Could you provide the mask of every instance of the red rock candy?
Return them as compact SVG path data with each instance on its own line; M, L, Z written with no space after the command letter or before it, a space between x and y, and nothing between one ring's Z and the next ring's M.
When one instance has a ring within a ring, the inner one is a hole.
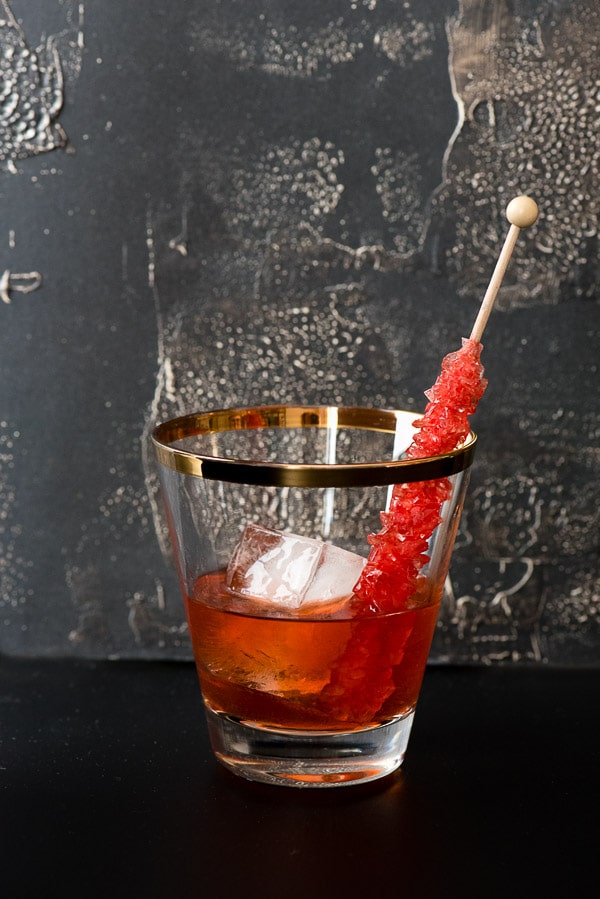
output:
M368 538L371 549L366 565L354 589L356 608L361 612L393 612L406 610L419 605L417 595L420 572L429 560L427 553L429 539L441 520L441 507L451 494L451 482L444 479L394 485L388 510L380 514L382 529ZM411 629L401 618L392 619L383 643L377 631L358 632L349 640L344 652L334 665L329 682L320 693L319 704L340 719L357 722L371 720L394 690L393 667L401 662ZM468 416L473 413L487 385L480 360L481 344L471 339L464 339L462 349L445 357L439 378L426 394L429 401L423 417L415 422L417 432L406 453L407 458L414 459L451 452L465 440L470 430Z
M382 530L367 539L372 548L365 567L354 591L367 608L384 612L404 609L414 590L418 573L429 559L426 553L428 541L439 523L441 507L451 494L451 483L446 479L394 485L389 511L381 513ZM468 416L474 412L487 384L480 359L481 344L471 339L463 339L463 348L444 357L440 374L432 388L425 393L429 400L423 417L414 423L417 431L405 454L407 458L414 459L451 452L465 440L470 430Z

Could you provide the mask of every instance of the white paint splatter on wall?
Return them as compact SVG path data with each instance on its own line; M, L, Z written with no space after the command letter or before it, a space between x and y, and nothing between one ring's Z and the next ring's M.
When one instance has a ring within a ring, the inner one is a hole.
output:
M600 8L594 0L583 0L559 5L542 1L525 4L521 14L504 1L488 5L479 0L462 0L458 16L449 22L450 73L461 118L447 155L443 188L436 194L433 214L437 219L431 241L432 252L444 255L443 264L470 289L480 289L495 258L498 234L502 229L503 202L519 192L529 192L538 198L541 211L533 252L517 251L497 307L506 309L523 304L553 304L564 300L566 286L574 296L591 295L598 280L592 274L598 263L598 243L600 159L600 84L598 64ZM485 231L479 225L482 219L489 223Z
M63 104L63 74L60 59L54 38L49 37L44 44L34 50L28 46L25 35L13 15L7 0L0 0L0 128L0 161L10 172L16 172L15 161L66 146L67 136L57 120Z
M27 294L37 289L42 284L42 275L38 272L18 273L14 273L7 269L0 276L0 300L6 304L11 304L11 294L16 293Z

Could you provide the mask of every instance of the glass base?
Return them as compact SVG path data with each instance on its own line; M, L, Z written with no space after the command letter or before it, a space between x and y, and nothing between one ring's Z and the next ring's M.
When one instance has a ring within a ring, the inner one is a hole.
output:
M260 727L234 719L205 705L212 748L218 760L237 775L253 781L299 788L329 788L368 782L385 776L397 769L403 763L414 716L414 710L385 724L361 731L341 732L296 731Z

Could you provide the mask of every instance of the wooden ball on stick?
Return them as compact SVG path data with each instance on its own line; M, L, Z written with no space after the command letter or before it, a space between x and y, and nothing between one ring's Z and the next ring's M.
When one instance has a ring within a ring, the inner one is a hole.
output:
M510 201L506 209L506 216L511 225L498 259L476 319L470 336L472 340L480 341L505 273L518 236L521 229L529 227L534 224L538 217L538 207L535 201L527 196L519 196Z
M520 229L527 228L534 224L538 217L539 211L536 202L531 198L527 196L519 196L510 201L506 209L506 216L509 222Z

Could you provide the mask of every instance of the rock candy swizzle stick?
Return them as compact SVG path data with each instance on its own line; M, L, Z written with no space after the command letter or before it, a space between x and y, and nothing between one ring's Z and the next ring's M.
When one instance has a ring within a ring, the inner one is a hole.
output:
M469 435L469 416L474 413L487 385L480 360L482 335L520 230L533 224L538 216L537 204L529 197L516 197L507 207L506 213L511 226L469 338L463 340L463 347L445 357L436 383L425 394L429 400L423 418L416 423L418 431L406 453L407 458L418 458L450 452L459 446ZM440 520L440 507L450 494L450 485L446 480L395 485L388 511L381 513L382 530L369 538L372 550L354 593L382 612L403 608L407 599L413 592L418 572L428 560L425 552L429 538Z
M419 573L429 559L427 552L429 539L441 519L441 507L451 494L451 485L447 479L394 485L388 510L380 514L382 529L368 538L371 550L362 574L354 588L358 608L378 612L393 612L407 609L418 585ZM482 335L507 267L520 230L532 225L538 217L538 206L530 197L518 196L507 205L506 214L511 225L469 338L463 340L462 348L444 357L439 377L426 395L429 401L422 418L415 423L418 430L405 455L412 459L452 452L467 438L470 429L469 420L487 386L480 360ZM406 639L399 646L394 633L390 632L384 646L368 646L350 639L345 651L334 667L330 681L321 693L322 704L334 706L341 717L355 720L366 719L376 712L393 690L392 666L401 660ZM369 693L369 671L377 667L381 683L381 667L389 668L388 688L382 685L378 696Z

